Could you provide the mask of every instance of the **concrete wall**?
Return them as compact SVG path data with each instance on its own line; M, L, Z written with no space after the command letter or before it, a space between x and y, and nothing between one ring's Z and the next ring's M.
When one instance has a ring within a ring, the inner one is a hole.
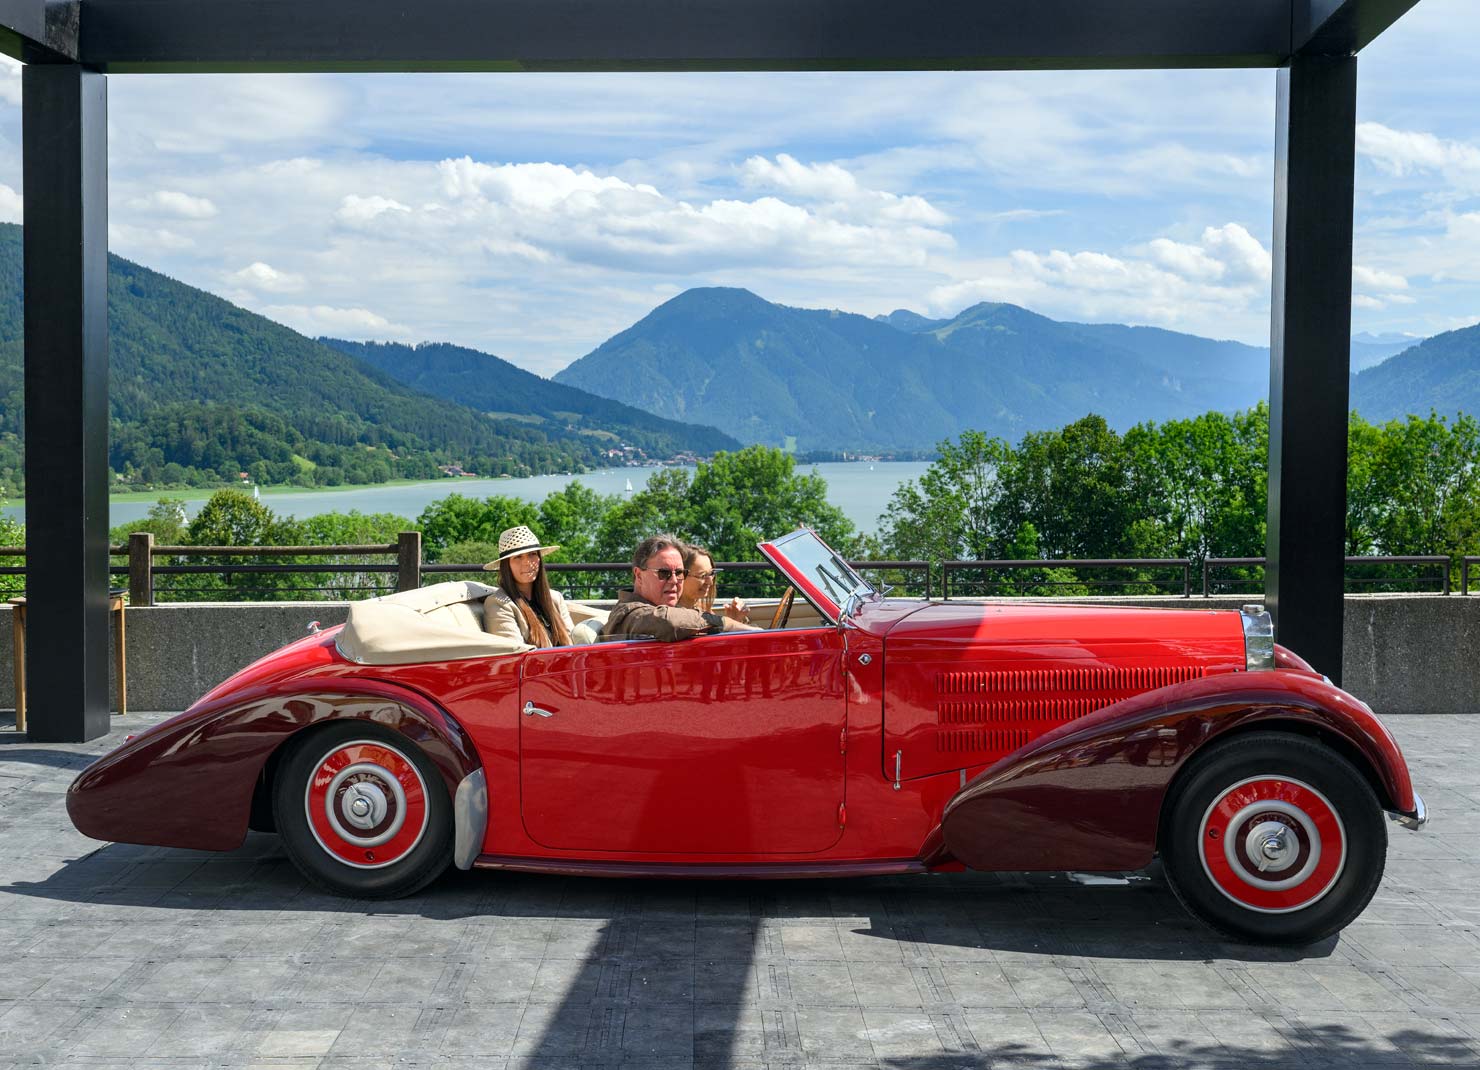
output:
M1438 713L1480 713L1480 595L1359 595L1346 598L1344 686L1381 714ZM208 689L257 658L303 635L309 622L317 619L325 628L344 621L348 608L344 603L175 604L128 609L126 623L130 706L136 710L178 710L187 706ZM13 680L10 608L0 606L0 709L12 706ZM1168 598L1114 600L1125 603L1191 610L1235 608L1253 598Z

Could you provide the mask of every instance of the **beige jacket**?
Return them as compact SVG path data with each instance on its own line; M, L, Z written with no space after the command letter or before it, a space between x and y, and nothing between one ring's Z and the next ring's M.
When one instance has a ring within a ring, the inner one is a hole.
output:
M753 626L733 620L721 614L705 613L693 609L655 605L641 598L632 589L618 592L617 604L611 611L602 632L603 637L613 635L648 635L664 641L675 641L718 632L756 630Z
M510 596L500 588L484 600L484 631L520 644L531 645L531 640L526 622ZM558 614L568 633L573 635L574 627L570 613L560 592L552 589L551 596L554 610Z

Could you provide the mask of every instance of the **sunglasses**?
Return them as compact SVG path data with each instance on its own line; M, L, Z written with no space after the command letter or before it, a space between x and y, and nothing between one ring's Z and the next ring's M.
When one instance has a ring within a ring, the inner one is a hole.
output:
M712 579L716 574L722 570L717 568L706 572L690 572L690 575L699 580L704 581Z
M656 573L660 580L666 582L676 577L682 579L687 576L688 570L681 568L677 569L663 568L644 568L641 570Z

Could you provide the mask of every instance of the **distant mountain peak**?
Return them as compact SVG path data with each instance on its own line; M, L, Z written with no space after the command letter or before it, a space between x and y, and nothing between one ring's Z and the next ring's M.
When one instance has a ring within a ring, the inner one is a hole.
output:
M1262 397L1268 384L1268 351L1188 336L1066 324L1006 302L979 302L948 320L933 320L904 308L873 318L833 310L793 308L766 301L746 289L704 288L683 292L558 373L555 380L673 419L715 425L743 442L779 445L792 438L800 449L924 450L969 428L1014 438L1026 431L1059 427L1094 411L1115 426L1249 407Z

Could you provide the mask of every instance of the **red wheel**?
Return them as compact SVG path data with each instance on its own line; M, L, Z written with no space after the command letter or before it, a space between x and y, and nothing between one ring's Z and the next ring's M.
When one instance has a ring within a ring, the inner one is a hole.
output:
M1199 838L1204 871L1217 889L1235 903L1256 912L1284 913L1303 909L1318 901L1332 889L1344 868L1347 838L1339 815L1324 795L1297 779L1258 776L1231 787L1207 808Z
M382 868L403 859L422 839L429 821L426 784L416 766L395 746L375 740L364 739L335 744L320 758L305 791L305 815L320 846L346 865L366 869Z
M276 823L290 857L310 880L338 894L365 897L393 897L413 893L439 875L451 859L452 823L447 793L435 765L409 740L378 726L345 721L306 735L283 760L273 789Z
M1377 797L1363 776L1341 754L1305 737L1270 732L1245 735L1209 747L1184 768L1166 801L1159 845L1168 882L1190 912L1227 934L1244 939L1281 943L1308 943L1336 933L1365 909L1380 881L1385 863L1386 831Z

